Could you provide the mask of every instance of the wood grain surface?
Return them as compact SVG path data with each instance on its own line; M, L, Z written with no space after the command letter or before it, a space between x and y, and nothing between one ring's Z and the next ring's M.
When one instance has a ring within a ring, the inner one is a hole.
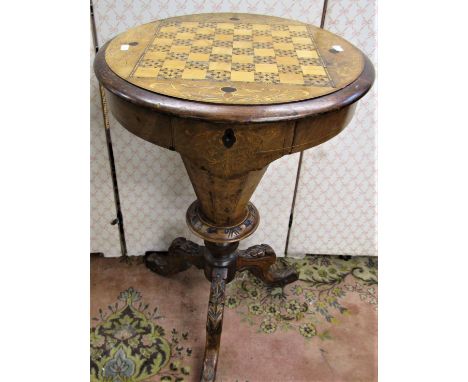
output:
M160 20L133 28L115 37L105 49L106 61L113 72L130 83L153 92L194 101L229 104L276 104L314 98L334 92L348 85L358 77L364 68L364 55L347 41L331 33L311 25L277 17L248 14L217 13L183 16Z

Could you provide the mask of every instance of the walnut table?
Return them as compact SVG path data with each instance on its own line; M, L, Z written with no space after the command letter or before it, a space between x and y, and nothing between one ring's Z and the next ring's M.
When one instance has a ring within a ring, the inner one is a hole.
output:
M208 310L206 347L201 380L210 382L215 379L223 316L225 285L234 278L236 271L247 269L268 285L281 285L298 280L294 269L274 267L276 257L272 248L265 244L254 246L242 251L237 249L240 241L253 233L259 224L259 212L249 200L270 163L280 157L316 146L337 135L351 120L357 102L371 88L374 78L373 66L363 53L347 41L325 30L299 22L275 17L247 14L220 13L185 16L156 21L131 29L108 42L99 52L95 61L95 73L106 90L111 111L119 122L132 133L150 142L180 153L198 199L187 210L186 221L191 230L205 241L204 248L183 238L176 238L167 252L149 252L146 257L147 266L159 274L170 275L194 265L203 270L211 285Z

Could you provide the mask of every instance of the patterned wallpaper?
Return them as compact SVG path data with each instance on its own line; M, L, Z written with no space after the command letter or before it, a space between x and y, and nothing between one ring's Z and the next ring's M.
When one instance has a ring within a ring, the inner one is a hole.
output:
M321 146L306 153L296 201L296 217L291 232L289 254L320 252L326 246L333 253L375 254L374 242L375 230L375 168L374 118L370 123L367 115L373 113L373 106L370 102L358 115L365 127L355 122L348 129L354 132L339 145L336 138L323 150ZM185 211L195 196L179 155L146 142L128 132L111 115L110 122L128 251L129 255L139 255L148 250L165 250L176 236L185 236L200 243L188 230L185 223ZM94 0L94 9L99 45L103 44L117 34L131 27L156 19L186 14L212 12L244 12L266 14L295 19L319 26L323 1L224 1L150 1ZM115 214L98 88L93 74L91 80L91 175L91 251L102 252L107 256L120 256L117 226L109 225ZM259 243L268 243L282 256L284 251L299 154L293 154L272 163L252 198L261 215L261 223L255 234L240 244L242 248ZM326 28L341 34L368 53L373 43L367 41L365 33L374 31L372 21L375 14L374 2L361 0L344 2L331 0L329 4L330 19L326 20ZM310 186L319 182L316 175L323 170L321 177L337 188L332 191L329 186L326 199L322 196L320 208L317 212L317 187ZM344 175L336 172L336 158L346 161L346 156L360 163L353 171ZM360 223L360 228L337 229L341 219L350 220ZM373 8L370 25L364 25L370 18L360 10ZM344 189L353 190L352 198L344 203L341 195L350 193ZM317 168L317 155L328 158ZM345 3L355 10L354 15L346 13ZM325 231L329 235L327 239L317 240ZM340 14L346 16L346 21L342 21ZM322 153L309 156L317 150ZM344 207L346 211L336 211ZM362 187L364 195L359 194ZM374 39L371 33L368 39Z
M90 232L91 244L90 252L101 252L110 256L120 256L120 244L117 226L113 226L109 223L116 217L109 162L107 151L99 90L99 85L92 69L92 65L94 57L94 46L91 39L90 48L91 63L90 102L90 129L91 147L90 152L91 158L90 179L91 183L90 188L91 197L90 200L91 222Z
M296 201L295 214L290 239L288 254L292 255L304 253L363 255L377 255L376 229L376 85L359 103L353 120L344 131L333 139L304 153ZM329 0L325 28L344 37L365 52L376 66L376 5L374 0Z

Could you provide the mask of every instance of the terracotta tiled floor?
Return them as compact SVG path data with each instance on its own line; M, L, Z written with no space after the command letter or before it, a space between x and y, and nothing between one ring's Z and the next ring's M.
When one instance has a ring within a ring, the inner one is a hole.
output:
M267 382L280 381L359 381L368 382L377 381L377 258L360 257L345 260L332 256L310 256L300 260L291 260L300 272L300 281L283 288L266 288L247 272L241 273L228 287L217 381ZM204 348L206 314L209 286L202 273L194 268L170 278L164 278L149 271L138 257L128 264L117 259L96 258L91 263L91 380L111 382L152 381L198 381Z

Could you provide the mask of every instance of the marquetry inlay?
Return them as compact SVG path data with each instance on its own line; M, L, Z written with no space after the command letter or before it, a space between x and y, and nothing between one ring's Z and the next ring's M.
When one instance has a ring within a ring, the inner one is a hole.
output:
M111 69L118 75L133 84L156 93L197 101L234 104L265 104L296 101L313 98L339 90L356 79L362 71L364 61L361 53L353 46L336 35L313 26L290 20L274 17L246 14L202 14L160 20L131 29L113 39L106 51L106 60Z

